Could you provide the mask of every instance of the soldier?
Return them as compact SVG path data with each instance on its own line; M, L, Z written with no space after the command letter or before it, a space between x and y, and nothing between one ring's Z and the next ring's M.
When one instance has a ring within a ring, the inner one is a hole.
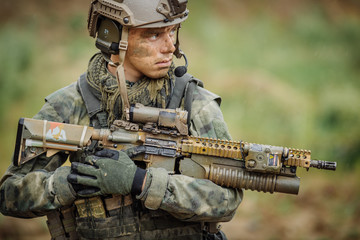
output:
M112 150L104 150L89 156L81 164L77 155L70 155L71 166L62 166L68 158L67 152L61 152L51 157L42 154L19 166L11 165L1 180L0 196L1 200L1 211L4 215L25 218L47 215L49 231L53 239L211 239L226 239L225 235L216 227L216 222L230 221L242 199L242 191L221 187L208 180L201 180L177 174L173 175L160 168L145 169L136 165L125 153ZM174 68L173 56L180 58L183 54L180 49L178 36L180 25L188 16L187 0L93 0L90 7L88 22L88 29L91 36L96 38L96 46L101 50L90 59L87 71L74 83L48 96L43 107L33 118L38 119L82 125L90 125L97 128L107 128L116 119L124 119L129 104L141 103L146 106L165 108L182 107L189 111L189 130L191 135L216 138L231 139L219 108L220 97L202 88L202 83L186 72L186 67Z

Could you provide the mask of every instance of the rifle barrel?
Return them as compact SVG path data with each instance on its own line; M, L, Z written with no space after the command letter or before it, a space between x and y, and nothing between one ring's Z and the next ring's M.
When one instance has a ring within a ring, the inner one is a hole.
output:
M317 169L331 170L335 171L337 166L337 163L335 162L326 161L318 160L311 160L310 165L310 167L319 168Z

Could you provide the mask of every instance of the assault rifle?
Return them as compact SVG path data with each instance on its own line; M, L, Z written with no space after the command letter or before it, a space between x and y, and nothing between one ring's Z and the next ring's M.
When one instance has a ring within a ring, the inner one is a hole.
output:
M53 155L60 151L73 152L78 152L83 155L91 153L103 148L108 148L126 151L137 164L146 168L151 167L159 167L164 168L172 174L182 174L201 179L208 179L221 186L243 189L247 189L265 192L280 192L290 194L298 194L300 183L300 178L296 176L297 167L336 170L336 162L312 160L310 151L306 150L257 144L240 141L232 141L190 136L188 135L187 118L187 112L179 109L162 109L146 107L140 104L135 104L127 112L127 117L130 121L115 120L110 129L96 129L92 127L23 118L19 120L14 159L14 165L18 166L45 152L48 157Z

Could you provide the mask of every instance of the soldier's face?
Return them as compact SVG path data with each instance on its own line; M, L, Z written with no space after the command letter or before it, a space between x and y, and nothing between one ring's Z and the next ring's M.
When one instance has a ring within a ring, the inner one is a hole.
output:
M177 25L160 28L134 28L129 30L128 47L124 63L125 73L129 81L134 77L138 80L140 78L145 75L151 78L159 78L166 75L172 62L173 56L175 49L174 45L176 36Z

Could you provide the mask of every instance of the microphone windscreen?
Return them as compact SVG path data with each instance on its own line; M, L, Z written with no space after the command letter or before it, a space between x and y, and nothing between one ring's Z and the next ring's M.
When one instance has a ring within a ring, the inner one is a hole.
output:
M187 68L184 66L180 66L176 68L175 69L175 73L176 77L181 77L187 72Z

